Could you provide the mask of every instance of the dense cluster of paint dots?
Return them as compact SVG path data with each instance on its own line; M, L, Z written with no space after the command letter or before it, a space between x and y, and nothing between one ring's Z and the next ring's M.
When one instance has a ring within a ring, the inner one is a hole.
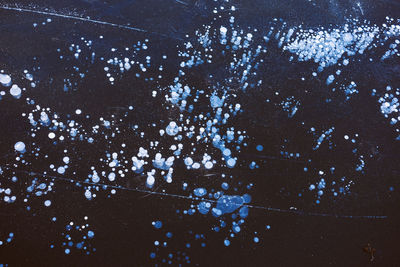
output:
M385 118L390 118L390 124L392 125L396 125L400 120L400 104L399 100L400 96L400 88L392 88L389 84L386 88L386 91L384 95L380 97L378 101L380 104L380 109ZM399 133L399 129L396 129L396 132ZM400 134L399 137L400 139Z

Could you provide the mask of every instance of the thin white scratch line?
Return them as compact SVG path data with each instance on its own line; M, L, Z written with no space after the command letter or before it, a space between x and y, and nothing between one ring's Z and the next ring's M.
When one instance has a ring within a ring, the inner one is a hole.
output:
M134 27L123 25L113 23L102 21L86 18L76 16L66 15L56 13L52 12L42 11L30 9L13 7L6 6L2 5L4 6L0 6L0 9L17 11L22 12L36 13L39 14L51 16L64 18L76 20L80 20L82 21L105 25L120 28L122 28L135 31L144 32L149 32L146 30Z
M143 29L135 27L124 25L109 22L103 21L87 18L80 17L78 16L66 15L53 12L36 10L32 9L16 7L12 7L5 5L0 5L0 9L7 10L22 12L34 13L44 15L56 17L67 19L75 20L79 20L85 22L89 22L91 23L104 25L117 28L146 33L153 34L173 39L180 40L182 40L180 38L170 37L170 36L155 32L153 32Z
M204 198L200 197L196 197L174 194L167 193L147 190L143 189L135 188L131 188L115 185L110 185L102 183L95 183L88 181L78 181L70 178L48 175L42 173L25 171L16 169L9 167L4 167L9 170L14 169L15 172L20 172L28 174L30 176L34 176L42 178L48 178L56 180L60 180L70 182L90 185L95 186L102 186L117 189L136 192L145 193L151 195L171 197L179 198L188 200L205 201L213 203L218 203L218 200ZM358 219L385 219L388 217L384 215L345 215L322 213L317 213L307 212L296 210L284 209L268 207L256 205L246 204L238 206L244 206L255 209L259 209L274 212L286 213L290 214L308 216L333 217L337 218Z
M176 2L184 5L188 6L188 3L184 2L185 1L175 0Z

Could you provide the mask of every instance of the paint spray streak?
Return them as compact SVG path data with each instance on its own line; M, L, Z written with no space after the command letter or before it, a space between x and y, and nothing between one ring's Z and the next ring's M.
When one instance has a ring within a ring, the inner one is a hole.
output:
M135 188L131 188L115 185L109 185L101 183L95 183L87 181L78 181L70 178L48 175L41 173L35 172L31 172L15 169L13 170L17 172L23 173L40 178L46 178L60 181L64 181L89 185L98 186L102 186L110 188L123 190L136 192L149 194L150 195L171 197L189 200L204 201L213 203L217 203L217 200L198 197L194 197L167 193L147 190L143 189ZM337 218L354 219L387 219L387 216L371 215L344 215L321 213L313 213L296 210L292 210L275 208L256 205L244 204L240 206L244 206L255 209L259 209L267 211L307 216L333 217ZM7 167L5 168L10 170L13 168Z

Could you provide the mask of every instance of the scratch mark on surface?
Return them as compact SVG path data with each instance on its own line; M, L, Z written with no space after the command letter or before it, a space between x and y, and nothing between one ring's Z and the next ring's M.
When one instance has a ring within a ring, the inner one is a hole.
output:
M178 40L182 40L179 38L173 37L159 33L155 32L153 32L143 29L135 27L119 24L104 21L87 18L76 16L60 14L55 12L43 11L25 8L13 7L8 6L4 5L0 5L0 9L21 12L40 14L43 15L57 17L65 19L77 20L79 21L88 22L96 24L104 25L121 29L125 29L127 30L158 35L164 37Z
M359 3L358 1L357 5L359 8L362 14L363 16L364 14L363 9L362 9L360 1Z
M110 185L102 183L96 183L88 181L79 181L66 177L62 177L49 175L37 172L20 170L9 167L5 167L4 169L12 170L12 169L16 172L24 173L30 176L34 176L38 178L46 179L46 178L60 181L64 181L73 183L90 185L95 186L102 186L108 188L137 192L148 194L145 196L152 195L162 197L170 197L194 201L205 201L216 204L219 200L205 198L201 197L195 197L168 193L137 188L131 188L122 186L114 185ZM243 204L242 206L255 209L263 210L273 212L284 213L296 215L308 216L329 217L349 219L387 219L388 216L382 215L347 215L333 214L323 213L305 212L300 210L290 209L284 209L269 207L258 205Z
M184 5L188 6L188 3L184 2L180 0L175 0L176 2Z

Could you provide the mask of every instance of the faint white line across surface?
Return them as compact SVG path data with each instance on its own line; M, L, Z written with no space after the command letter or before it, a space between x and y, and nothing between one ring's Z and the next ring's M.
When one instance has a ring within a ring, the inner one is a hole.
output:
M0 9L4 10L8 10L20 12L32 13L61 18L75 20L92 23L97 24L104 25L116 28L129 30L139 32L152 34L178 40L182 40L179 38L173 37L163 34L155 32L153 32L143 29L135 27L119 24L104 21L87 18L77 16L60 14L55 12L47 11L43 11L34 9L15 7L4 5L0 5Z
M80 181L65 177L54 176L36 172L30 172L22 170L15 170L14 168L6 167L4 169L14 169L15 172L20 172L28 174L30 176L35 176L37 177L58 180L89 185L96 186L102 186L115 189L145 193L151 195L172 197L184 199L188 200L205 201L213 203L218 203L218 200L211 199L199 197L194 197L182 195L153 191L143 189L135 188L131 188L115 185L110 185L102 183L95 183L87 181ZM267 211L277 212L298 215L311 216L330 217L352 219L387 219L387 216L383 215L342 215L336 214L320 213L306 212L298 210L283 209L270 207L261 206L257 205L244 204L240 206L245 206L250 208L259 209Z

